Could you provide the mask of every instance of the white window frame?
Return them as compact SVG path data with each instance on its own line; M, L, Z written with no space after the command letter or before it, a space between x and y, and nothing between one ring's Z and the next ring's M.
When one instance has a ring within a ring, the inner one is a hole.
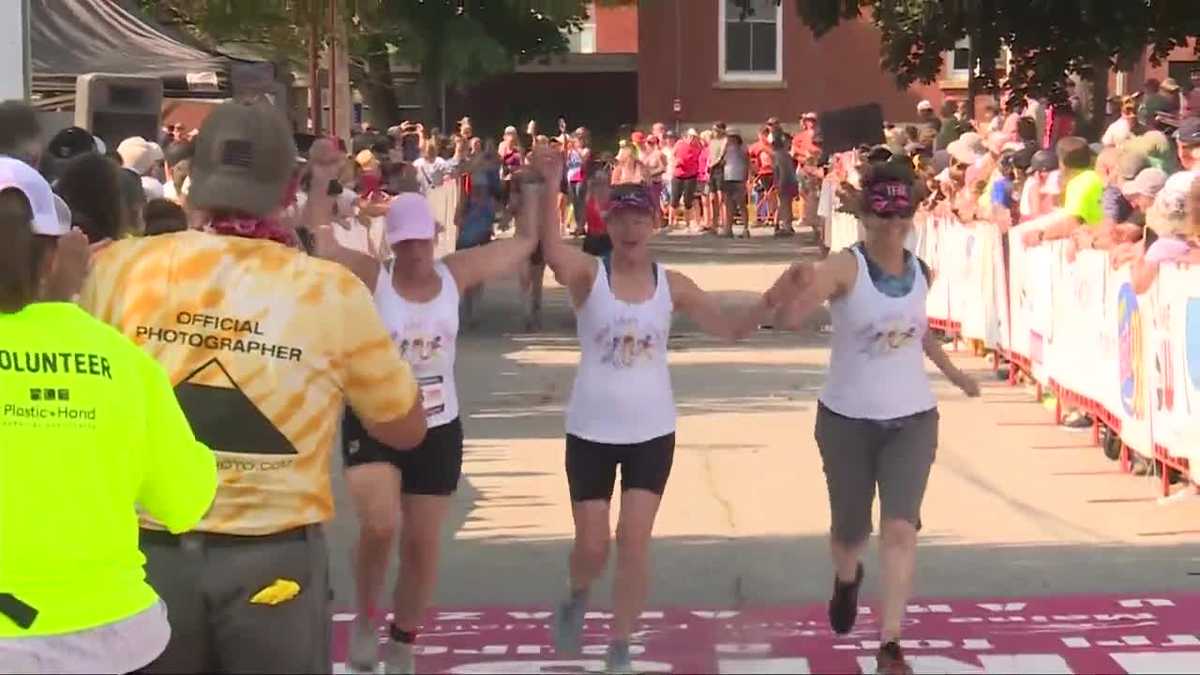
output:
M954 50L944 53L944 75L943 80L954 82L959 81L968 81L970 74L969 69L955 69L953 66ZM1000 53L998 61L1005 73L1011 71L1011 51L1007 45L1001 45ZM957 40L953 49L965 48L970 49L970 36Z
M954 49L945 55L945 79L955 81L960 80L965 81L969 79L970 75L970 68L960 69L954 68L954 53L959 49L970 49L970 37L965 37L955 42Z
M718 7L718 20L717 24L718 36L718 70L719 80L723 82L781 82L783 78L783 33L784 5L791 0L784 0L776 5L776 15L775 19L776 33L776 60L774 72L732 71L726 71L726 0L716 0Z

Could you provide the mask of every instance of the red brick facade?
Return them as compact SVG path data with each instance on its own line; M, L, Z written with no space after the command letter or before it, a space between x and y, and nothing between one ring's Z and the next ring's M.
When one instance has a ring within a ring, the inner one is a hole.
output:
M793 124L804 111L819 111L875 102L882 104L886 119L901 121L914 119L916 103L927 97L937 106L944 96L936 85L919 85L907 90L898 89L892 76L879 67L880 42L876 30L864 21L845 23L818 41L801 21L791 0L780 2L782 21L781 79L773 82L723 82L719 70L720 0L655 0L638 4L639 122L644 125L656 121L702 124L721 119L736 124L757 123L773 115ZM673 99L679 98L683 111L677 116L673 111Z
M605 6L594 6L593 13L596 29L596 53L638 53L638 8L633 5Z

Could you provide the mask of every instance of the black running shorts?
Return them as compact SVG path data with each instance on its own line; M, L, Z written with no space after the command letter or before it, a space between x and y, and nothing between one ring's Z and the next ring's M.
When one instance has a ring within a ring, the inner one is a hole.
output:
M347 409L342 426L342 449L344 464L347 468L375 462L390 463L400 471L403 494L449 496L456 491L462 471L464 438L461 420L457 418L450 422L429 429L421 445L411 450L397 450L383 444L367 434L361 422L351 410Z
M635 444L617 445L593 442L568 434L566 442L566 468L571 499L575 502L598 500L610 501L613 494L618 465L621 472L621 490L640 489L662 496L671 470L675 445L675 433Z
M681 206L685 209L691 209L695 200L698 184L697 178L695 176L688 178L676 178L672 180L671 194L672 208L678 208Z

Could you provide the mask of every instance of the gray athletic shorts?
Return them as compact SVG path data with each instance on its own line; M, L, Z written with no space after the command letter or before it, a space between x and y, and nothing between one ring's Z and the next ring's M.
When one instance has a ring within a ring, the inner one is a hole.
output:
M896 519L907 521L920 528L920 510L937 445L939 415L935 409L901 419L884 421L849 418L833 412L821 404L818 408L814 436L821 453L830 501L833 539L847 545L860 545L872 532L872 508L877 484L880 497L882 520Z

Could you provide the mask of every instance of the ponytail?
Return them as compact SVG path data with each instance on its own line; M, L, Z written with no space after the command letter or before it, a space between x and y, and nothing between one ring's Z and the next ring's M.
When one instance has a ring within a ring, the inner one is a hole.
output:
M0 312L8 313L17 312L36 300L39 282L39 267L47 247L32 232L32 210L28 200L20 190L10 188L0 191L0 237L5 243L0 248Z

